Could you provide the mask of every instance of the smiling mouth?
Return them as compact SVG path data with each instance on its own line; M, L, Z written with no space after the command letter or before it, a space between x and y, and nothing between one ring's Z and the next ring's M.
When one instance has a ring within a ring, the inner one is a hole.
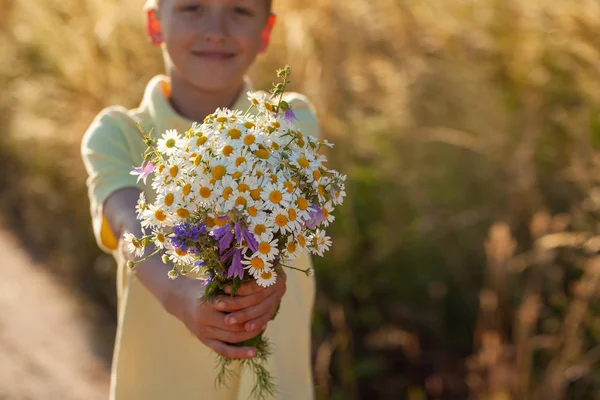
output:
M205 60L216 61L223 61L231 59L236 55L233 53L218 51L193 51L195 52L191 52L196 56L200 57Z

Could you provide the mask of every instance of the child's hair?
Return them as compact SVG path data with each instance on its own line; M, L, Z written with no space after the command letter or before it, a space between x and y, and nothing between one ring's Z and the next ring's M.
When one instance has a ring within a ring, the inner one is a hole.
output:
M162 0L146 0L144 8L146 10L154 9L158 8L159 5ZM273 0L266 0L268 10L271 11L272 1Z

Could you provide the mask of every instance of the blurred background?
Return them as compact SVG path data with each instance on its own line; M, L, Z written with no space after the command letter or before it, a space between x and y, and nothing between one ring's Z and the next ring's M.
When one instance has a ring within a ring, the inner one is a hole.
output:
M258 87L268 88L277 68L289 63L293 68L293 90L307 94L316 105L325 136L337 145L328 155L335 167L348 175L347 199L333 226L334 247L325 259L317 260L318 296L314 318L314 369L319 399L599 399L600 387L600 225L600 158L600 3L596 0L344 0L275 0L279 21L270 51L258 61L251 74ZM0 283L0 399L105 399L115 328L115 263L98 249L93 240L79 146L82 135L94 117L106 105L138 106L147 81L162 70L161 53L147 43L143 29L142 0L0 0L0 257L4 273Z

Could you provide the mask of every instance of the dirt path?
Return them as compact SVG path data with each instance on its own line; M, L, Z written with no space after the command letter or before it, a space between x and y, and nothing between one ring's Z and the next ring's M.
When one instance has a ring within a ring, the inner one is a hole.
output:
M25 252L21 251L17 243L8 233L0 231L0 400L71 400L87 400L106 399L108 390L108 370L91 352L86 335L87 326L79 315L74 298L40 268L36 268Z

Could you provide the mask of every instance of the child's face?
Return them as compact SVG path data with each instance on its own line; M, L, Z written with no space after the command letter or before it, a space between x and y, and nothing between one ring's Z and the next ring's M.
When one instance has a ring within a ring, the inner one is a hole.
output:
M253 62L257 54L267 46L262 36L265 29L270 30L267 23L270 13L267 9L265 0L162 0L157 21L153 21L153 12L149 12L149 32L152 36L152 30L159 30L159 41L164 44L166 67L169 74L174 75L201 90L210 91L226 90L241 83L247 70ZM154 43L158 41L152 37Z

